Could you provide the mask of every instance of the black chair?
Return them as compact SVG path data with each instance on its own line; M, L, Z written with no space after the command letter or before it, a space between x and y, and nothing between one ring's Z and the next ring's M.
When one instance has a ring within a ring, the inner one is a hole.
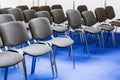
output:
M79 5L77 8L77 10L81 13L84 11L88 11L88 9L86 5Z
M51 7L52 11L54 9L62 9L63 11L62 5L58 4L54 4L56 5L52 5Z
M16 6L16 8L20 8L22 11L27 10L29 9L27 5L18 5L20 6Z

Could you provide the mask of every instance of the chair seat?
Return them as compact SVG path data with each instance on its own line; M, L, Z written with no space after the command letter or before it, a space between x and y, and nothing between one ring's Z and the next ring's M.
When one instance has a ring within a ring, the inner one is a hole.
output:
M53 26L53 24L51 27L53 31L62 32L64 32L68 30L68 27L67 26L57 25Z
M110 31L111 31L115 28L114 27L108 24L102 24L98 26L103 30Z
M65 37L57 37L51 40L49 40L49 42L58 47L67 47L73 44L74 42L71 38Z
M0 53L0 67L7 67L12 66L20 62L21 60L22 62L23 56L23 55L16 52L15 52L5 51L7 52Z
M120 21L113 21L109 22L112 26L116 26L120 27Z
M50 46L45 44L32 44L26 47L20 49L23 51L23 52L32 56L38 56L43 55L51 51L52 50Z
M101 32L101 29L100 28L90 27L86 27L82 29L86 32L88 32L94 34L96 34Z

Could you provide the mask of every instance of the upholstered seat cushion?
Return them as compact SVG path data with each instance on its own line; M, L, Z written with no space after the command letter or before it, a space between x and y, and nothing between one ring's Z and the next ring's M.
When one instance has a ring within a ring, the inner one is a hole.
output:
M109 22L112 26L116 26L120 27L120 21L113 21Z
M115 28L114 27L108 24L102 24L97 26L99 27L103 30L111 31Z
M94 34L96 34L101 32L101 29L100 28L90 27L86 27L82 29L86 32L88 32Z
M41 44L32 44L28 46L21 49L23 52L33 56L38 56L43 55L51 51L52 50L50 46L49 45Z
M65 37L57 37L51 40L49 40L49 42L58 47L67 47L73 44L74 42L71 38Z
M5 51L7 52L0 53L0 67L7 67L12 66L20 62L21 60L22 62L23 56L23 55L16 52L15 52Z
M51 25L52 30L55 31L60 32L64 32L68 30L68 27L67 26L59 25L54 25L56 26Z

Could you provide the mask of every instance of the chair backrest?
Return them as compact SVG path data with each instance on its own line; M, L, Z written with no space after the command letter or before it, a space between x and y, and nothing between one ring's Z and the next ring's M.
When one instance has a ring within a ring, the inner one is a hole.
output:
M113 19L115 17L115 13L113 7L111 6L106 6L105 10L107 15L108 20L109 19Z
M7 13L9 14L13 14L15 17L16 21L23 21L24 19L23 13L21 9L17 8L13 8L11 9L7 9Z
M51 10L51 14L53 18L53 22L59 24L60 24L66 21L66 18L62 9L53 9L55 10Z
M35 15L36 18L40 17L44 17L48 18L48 19L52 25L52 22L51 17L48 11L38 11L40 12L36 12Z
M51 10L50 6L46 6L48 5L44 6L40 6L39 9L41 11L48 11L50 15L51 12Z
M11 14L1 14L0 17L0 24L7 22L14 21L15 21L15 17Z
M6 10L8 9L12 9L10 8L1 8L0 10L0 14L6 14Z
M52 5L51 7L52 11L54 9L63 9L61 5L59 4L54 4L56 5Z
M43 39L48 37L52 35L53 33L51 29L50 23L48 19L45 17L40 17L42 18L37 18L33 19L29 22L29 26L32 34L33 39Z
M81 16L78 10L67 10L66 13L68 21L69 26L73 29L77 29L81 27L81 21L82 23L81 18Z
M39 11L39 6L33 6L29 9L34 9L36 12Z
M91 11L86 11L82 12L82 15L86 26L91 26L95 24L96 24L97 21L93 12Z
M24 10L23 13L25 22L28 22L36 16L33 15L37 12L36 11L32 9L30 10Z
M79 5L77 8L77 10L81 13L84 11L88 11L88 9L86 5Z
M104 8L100 7L98 8L96 8L95 11L97 21L102 22L106 20L107 18L107 16Z
M16 8L20 8L22 11L27 10L29 9L27 5L18 5L20 6L16 6Z
M24 42L25 42L29 40L29 36L27 32L27 29L24 27L26 26L25 23L24 23L20 21L14 21L10 22L7 22L0 25L0 32L1 38L3 42L4 46L15 46L23 43Z

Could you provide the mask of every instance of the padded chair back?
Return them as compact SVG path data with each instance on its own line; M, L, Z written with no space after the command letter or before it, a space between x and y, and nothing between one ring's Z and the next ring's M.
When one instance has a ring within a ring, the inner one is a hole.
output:
M40 12L36 12L35 15L36 18L40 17L44 17L49 18L47 19L51 22L49 23L52 23L50 15L48 11L38 11Z
M107 15L108 20L109 19L113 19L115 17L115 13L113 7L111 6L106 6L105 10Z
M33 15L37 12L36 11L32 9L30 10L24 10L23 13L25 22L28 22L36 16Z
M8 9L12 9L10 8L1 8L0 10L0 14L6 14L6 10Z
M66 21L66 18L62 9L53 9L55 10L51 10L51 13L53 18L53 22L59 24L64 23L62 22Z
M0 17L0 24L7 22L14 21L15 21L15 17L11 14L1 14Z
M50 6L40 6L39 9L41 11L48 11L50 14L51 12Z
M29 9L27 5L20 5L15 8L20 8L22 11L27 10Z
M81 21L82 23L81 18L81 16L78 10L67 10L66 13L68 21L69 26L74 29L80 28L81 26Z
M63 9L61 5L57 4L56 5L52 5L51 7L52 11L54 9Z
M32 37L35 39L43 39L52 35L53 33L50 27L51 27L50 24L49 20L45 17L40 17L42 18L37 18L33 19L29 22L29 26L32 34Z
M8 9L7 12L9 14L13 14L15 17L16 21L23 21L24 19L23 13L21 9L17 8L12 8L14 9Z
M107 19L107 15L106 14L105 9L100 7L101 8L96 8L95 11L97 21L102 22L106 20Z
M25 25L23 22L18 21L14 21L12 22L7 22L0 25L0 33L4 46L15 46L23 43L24 42L28 41L29 40L29 36L27 32L27 28L26 30Z
M39 6L33 6L29 9L32 9L36 11L36 12L39 11Z
M82 12L82 15L86 26L91 26L95 24L96 24L97 21L93 12L91 11L86 11Z
M88 11L88 9L86 5L79 5L77 8L77 10L81 13L84 11Z

